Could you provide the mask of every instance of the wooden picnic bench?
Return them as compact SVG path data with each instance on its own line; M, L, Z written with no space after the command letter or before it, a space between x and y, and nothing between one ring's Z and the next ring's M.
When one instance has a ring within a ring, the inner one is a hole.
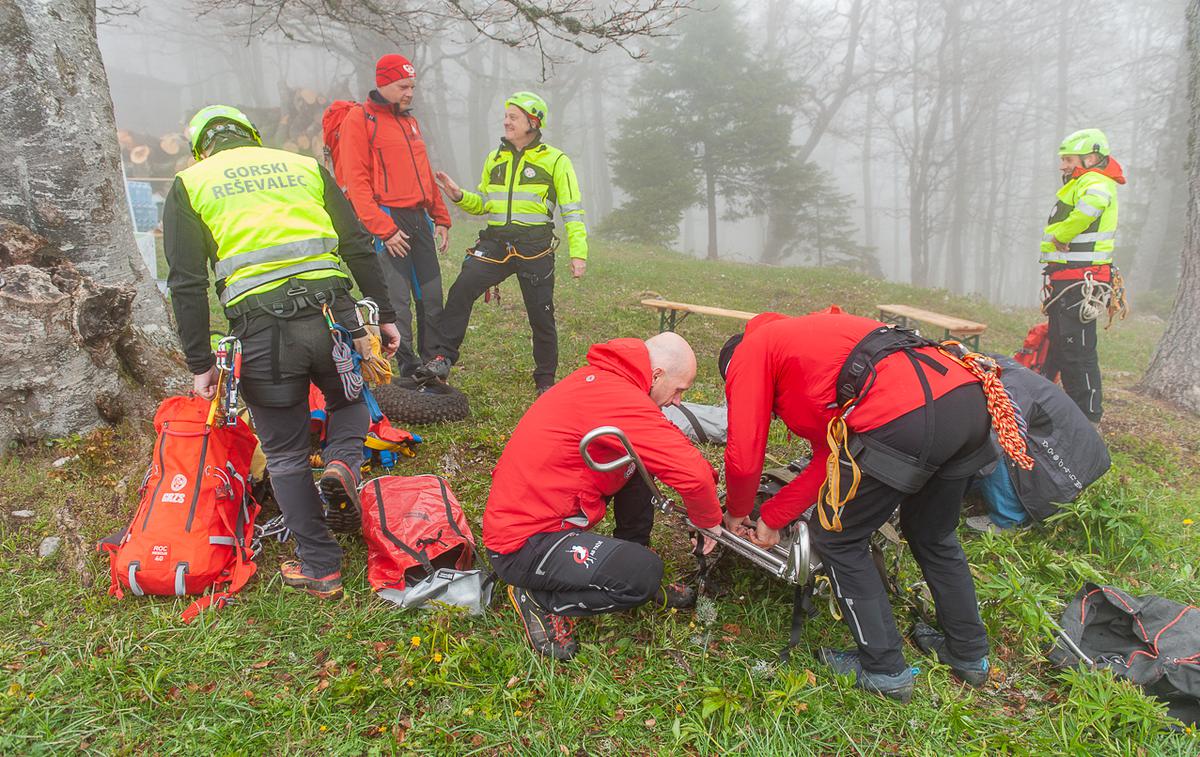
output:
M879 320L907 328L915 322L931 325L943 330L943 339L956 338L978 352L980 335L987 330L986 324L905 305L893 304L881 304L877 306L879 313Z
M689 315L694 313L699 314L726 317L747 321L755 317L757 313L700 305L690 304L650 298L641 300L641 304L646 307L657 310L660 316L660 333L666 331L675 331L676 327Z

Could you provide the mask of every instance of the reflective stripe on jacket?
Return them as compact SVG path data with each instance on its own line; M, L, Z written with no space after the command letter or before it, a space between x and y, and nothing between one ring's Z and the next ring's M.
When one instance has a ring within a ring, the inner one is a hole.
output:
M271 290L289 279L316 280L333 277L348 278L340 267L337 233L324 205L324 182L316 159L281 150L250 146L216 153L177 174L196 213L211 232L217 247L215 273L224 283L220 301L227 308L247 296Z
M586 228L578 181L570 160L563 152L547 144L535 142L519 152L506 140L502 140L501 146L490 154L485 162L477 192L464 191L463 196L456 204L471 215L486 215L489 227L534 226L553 223L555 210L559 211L564 222L570 257L586 259L588 253Z
M1084 172L1067 182L1056 194L1056 202L1048 220L1041 244L1041 263L1085 263L1096 265L1112 263L1118 215L1117 184L1114 178L1100 171L1092 170ZM1068 251L1058 251L1054 245L1055 239L1069 245Z

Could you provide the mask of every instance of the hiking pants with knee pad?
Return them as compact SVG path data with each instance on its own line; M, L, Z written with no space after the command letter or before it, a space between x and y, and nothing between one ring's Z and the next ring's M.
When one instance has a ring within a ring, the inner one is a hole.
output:
M340 570L342 550L324 522L324 506L314 482L310 462L311 443L310 436L309 382L316 384L325 396L328 415L324 461L341 460L356 472L363 458L363 444L370 422L369 412L361 397L347 401L331 355L332 338L321 312L312 307L287 320L255 312L235 320L231 331L243 341L242 392L266 457L272 486L306 576L322 577ZM341 324L355 324L350 297L336 301L335 312Z
M488 262L469 255L465 258L461 271L449 291L442 319L442 329L445 347L444 355L453 363L457 363L475 301L488 290L515 274L518 279L532 334L532 347L535 366L533 377L538 386L554 384L558 360L558 350L553 298L554 284L554 253L531 260L522 260L515 257L503 263Z
M419 208L390 208L385 208L400 230L408 234L409 252L405 257L395 257L389 254L378 239L376 244L392 306L396 313L396 324L400 333L401 343L396 356L400 376L410 376L416 368L440 354L444 354L440 326L443 310L443 295L440 269L432 223L425 211ZM410 301L416 318L416 329L414 334Z
M986 631L981 621L973 580L957 535L962 500L971 478L941 478L935 473L916 494L905 494L864 473L855 496L841 512L842 532L826 531L816 517L809 522L813 543L823 559L846 622L858 648L863 670L894 675L906 667L901 641L885 587L870 551L870 537L899 507L901 529L933 595L938 622L945 633L950 653L959 659L973 661L986 656L988 649ZM970 455L989 442L990 421L982 388L974 383L957 388L933 402L933 444L927 458L931 465L948 467ZM865 434L869 437L917 459L925 441L927 407L921 407ZM842 473L843 487L850 476L845 468Z
M1051 299L1062 294L1048 309L1048 331L1049 347L1042 373L1052 380L1059 375L1065 392L1092 422L1099 422L1103 414L1101 377L1097 352L1097 325L1095 319L1083 324L1079 317L1082 300L1082 286L1066 289L1079 282L1067 281L1052 281Z

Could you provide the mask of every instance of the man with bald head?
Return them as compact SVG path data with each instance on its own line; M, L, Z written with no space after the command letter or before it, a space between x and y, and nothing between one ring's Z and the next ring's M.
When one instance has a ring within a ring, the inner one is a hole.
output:
M543 394L520 420L498 462L483 519L483 539L495 571L509 586L508 592L536 652L566 661L578 650L573 631L575 617L625 610L652 601L665 607L690 605L690 592L662 584L664 563L648 546L653 519L650 491L631 465L605 474L588 469L578 452L582 437L597 426L612 425L622 429L650 472L679 493L696 528L715 529L724 519L716 493L716 472L660 409L678 403L696 376L696 358L689 344L675 333L663 333L648 340L620 338L591 346L584 365ZM604 439L592 444L591 455L601 463L625 454L613 439ZM612 503L615 523L612 537L592 533Z

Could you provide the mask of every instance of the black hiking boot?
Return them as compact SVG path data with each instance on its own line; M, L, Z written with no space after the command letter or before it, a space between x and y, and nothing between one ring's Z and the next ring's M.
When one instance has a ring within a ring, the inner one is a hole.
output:
M437 355L414 371L412 375L413 380L419 385L439 382L446 383L449 377L451 366L450 362L443 356Z
M569 660L574 657L578 650L578 644L573 635L575 620L571 618L551 613L540 607L527 590L509 585L508 590L510 600L522 621L530 644L540 654L560 660Z
M914 626L911 635L915 644L926 654L936 654L938 661L950 667L953 675L965 683L977 688L985 686L989 678L990 668L989 660L986 656L978 660L972 661L962 660L954 656L948 651L944 634L922 621L918 621Z
M911 668L906 668L899 673L891 675L863 670L858 651L841 651L828 648L821 648L817 655L818 660L840 675L854 674L856 687L893 699L905 704L911 700L914 684L914 676Z
M357 490L358 474L342 461L335 460L329 462L325 467L320 478L319 487L326 504L325 520L332 531L344 533L352 533L361 530L361 508Z
M658 588L651 601L654 605L663 609L685 609L693 607L696 601L696 593L692 587L682 582L675 582L668 584L664 584Z

